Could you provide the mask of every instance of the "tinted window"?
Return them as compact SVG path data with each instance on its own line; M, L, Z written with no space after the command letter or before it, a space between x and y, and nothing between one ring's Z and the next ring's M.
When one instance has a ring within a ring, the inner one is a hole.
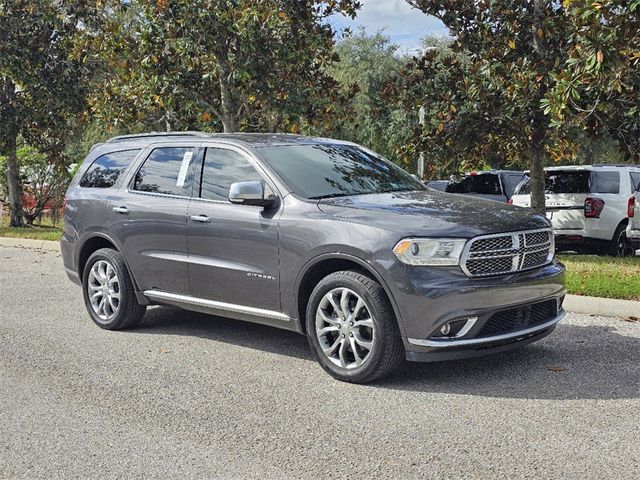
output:
M202 173L202 180L200 197L207 199L227 201L230 185L235 182L247 181L262 180L261 176L247 160L239 153L229 150L211 148L207 148Z
M125 170L141 150L128 150L126 151L113 152L98 157L89 168L80 182L80 187L97 188L109 188L114 186L121 173Z
M192 160L194 148L190 147L165 147L154 149L142 166L136 175L134 185L134 190L157 193L185 196L191 196L191 184L189 176L189 167Z
M512 196L517 186L522 180L524 178L524 174L506 174L504 177L506 193L507 196Z
M619 172L604 172L596 171L593 176L593 179L591 187L591 193L605 193L618 194L620 190L620 176Z
M640 191L640 173L637 173L631 172L630 175L631 176L632 190L639 191Z
M554 194L577 193L589 193L590 172L586 170L584 171L549 171L545 172L545 193ZM527 177L519 186L517 190L517 194L530 194L529 178Z
M474 194L497 195L501 195L502 193L498 176L494 174L480 174L478 175L468 175L456 182L452 182L447 186L446 191L452 193Z
M335 144L319 144L317 145L293 145L261 148L260 153L264 159L288 185L295 193L303 197L316 199L331 197L384 192L423 190L424 186L401 168L373 153L355 146Z

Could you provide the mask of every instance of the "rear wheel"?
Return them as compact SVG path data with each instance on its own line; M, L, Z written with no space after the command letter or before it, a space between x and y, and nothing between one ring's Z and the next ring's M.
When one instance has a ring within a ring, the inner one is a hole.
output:
M609 249L609 253L614 256L622 257L633 256L635 255L635 251L631 244L628 240L626 234L627 223L621 223L616 230Z
M380 284L366 275L353 271L339 271L326 276L316 287L312 293L307 307L306 318L306 327L308 340L315 358L328 373L338 380L355 383L366 383L388 374L400 364L404 356L404 350L392 308L386 295Z
M147 307L138 303L132 282L124 261L120 253L112 249L104 248L96 251L89 258L84 269L83 278L83 293L86 307L92 319L99 327L110 330L115 330L133 327L141 320Z

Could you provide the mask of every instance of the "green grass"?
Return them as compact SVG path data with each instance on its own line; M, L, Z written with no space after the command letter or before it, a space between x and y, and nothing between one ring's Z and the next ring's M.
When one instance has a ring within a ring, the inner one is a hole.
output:
M632 300L640 300L640 257L620 258L590 255L558 255L559 260L567 266L566 284L568 293L580 295Z
M0 237L6 237L30 239L43 240L59 241L62 235L62 228L56 226L46 225L35 225L31 227L10 227L8 224L8 219L6 216L0 225Z

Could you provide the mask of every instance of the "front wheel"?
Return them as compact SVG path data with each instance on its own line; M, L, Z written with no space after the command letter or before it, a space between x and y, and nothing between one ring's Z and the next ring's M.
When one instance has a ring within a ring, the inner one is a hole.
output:
M402 361L404 354L403 345L393 311L385 292L378 282L363 274L355 271L339 271L329 275L319 282L311 294L306 313L306 328L308 340L315 358L330 375L339 380L354 383L366 383L386 375L396 368Z

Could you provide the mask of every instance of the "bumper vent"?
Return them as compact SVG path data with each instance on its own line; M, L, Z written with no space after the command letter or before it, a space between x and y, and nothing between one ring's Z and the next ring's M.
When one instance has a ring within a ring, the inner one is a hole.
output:
M536 230L507 233L475 237L469 241L462 255L461 268L470 277L506 274L533 269L547 264L552 260L555 248L553 233L551 229Z
M526 329L532 327L546 323L555 317L558 313L558 303L555 299L539 303L501 311L493 314L486 322L478 334L477 338L494 336Z

